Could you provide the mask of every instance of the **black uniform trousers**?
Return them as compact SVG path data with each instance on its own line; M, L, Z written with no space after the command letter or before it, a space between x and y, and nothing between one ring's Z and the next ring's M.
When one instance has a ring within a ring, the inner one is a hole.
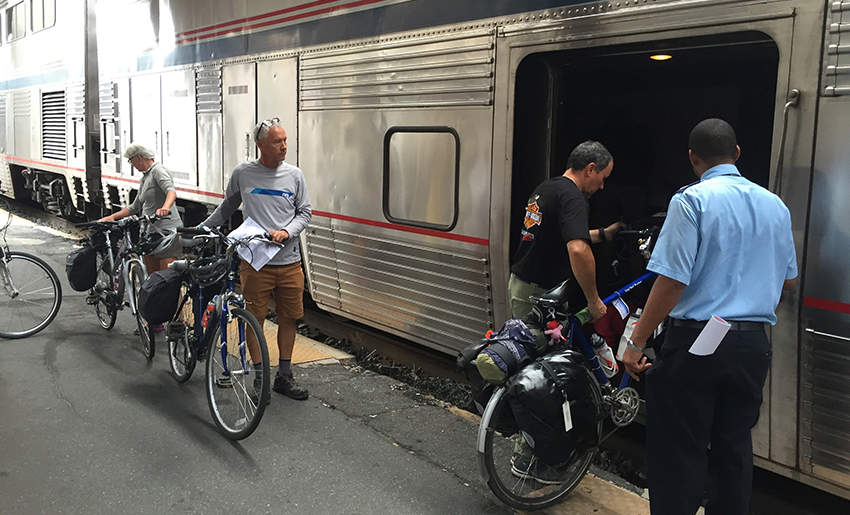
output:
M762 391L771 360L771 351L769 341L763 329L747 331L730 330L713 355L697 356L687 352L701 330L688 327L669 327L657 360L646 372L648 472L651 512L655 515L694 515L703 497L707 469L712 479L706 513L710 515L733 515L749 513L753 465L751 429L757 422L762 401Z

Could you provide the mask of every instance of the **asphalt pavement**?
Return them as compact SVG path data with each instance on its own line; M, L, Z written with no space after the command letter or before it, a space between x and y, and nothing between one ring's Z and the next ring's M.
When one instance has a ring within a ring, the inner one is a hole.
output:
M179 386L170 376L163 349L147 364L133 333L136 324L128 310L121 312L115 328L107 332L99 326L92 307L85 305L85 294L72 291L64 277L64 259L74 242L17 218L10 229L7 240L13 249L32 252L47 260L62 278L64 295L60 313L47 329L28 339L0 341L0 493L3 514L66 513L274 513L502 513L506 510L469 478L475 476L474 426L443 409L429 405L401 383L336 363L297 368L296 374L311 390L310 400L299 402L275 394L256 433L241 442L230 442L218 433L210 417L203 388L202 366L188 383ZM416 451L437 447L444 453L451 444L452 463L441 463ZM429 423L412 425L410 412L419 411Z

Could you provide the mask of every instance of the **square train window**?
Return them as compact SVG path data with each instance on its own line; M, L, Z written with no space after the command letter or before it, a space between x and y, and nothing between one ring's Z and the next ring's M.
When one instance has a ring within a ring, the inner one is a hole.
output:
M395 223L448 231L457 223L460 144L457 132L449 127L393 127L387 131L384 140L383 212L387 220Z

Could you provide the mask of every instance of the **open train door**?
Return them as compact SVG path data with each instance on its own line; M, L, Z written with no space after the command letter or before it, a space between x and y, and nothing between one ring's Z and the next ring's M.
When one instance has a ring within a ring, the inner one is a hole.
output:
M622 212L637 205L642 209L665 208L674 190L695 180L686 156L688 131L701 119L717 116L728 119L737 130L743 153L740 165L746 177L778 191L791 211L798 258L802 264L812 158L821 48L824 12L821 3L774 1L768 2L659 2L619 9L610 3L552 10L545 15L502 26L497 35L496 92L490 240L504 242L491 254L493 283L506 285L523 209L531 190L544 179L563 172L570 149L585 139L599 139L611 148L616 166L604 192L620 187ZM792 477L801 469L799 435L799 293L786 294L778 310L779 323L772 329L773 360L759 423L752 435L758 465ZM495 295L496 320L507 318L509 305L506 287L502 296ZM653 54L674 55L666 64L648 59ZM597 194L591 204L592 227L595 205L605 197ZM801 95L786 108L796 89ZM740 80L752 76L753 84Z

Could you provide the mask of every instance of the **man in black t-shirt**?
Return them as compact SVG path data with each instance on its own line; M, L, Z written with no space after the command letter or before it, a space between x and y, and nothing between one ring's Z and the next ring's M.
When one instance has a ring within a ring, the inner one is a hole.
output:
M510 304L513 318L525 318L533 308L528 296L544 292L568 278L574 278L568 291L568 299L571 309L577 309L587 303L593 322L603 317L607 310L597 292L595 259L589 244L609 240L624 226L620 221L603 229L588 230L588 197L604 187L604 182L613 170L613 159L609 151L599 142L586 141L573 149L567 161L568 168L563 175L552 178L539 185L529 198L522 227L521 240L516 253L509 280ZM521 479L532 479L543 484L557 484L564 480L562 472L535 459L531 447L522 436L515 435L511 466L512 474ZM613 352L605 346L599 350L616 371Z
M541 293L572 277L568 300L571 307L576 308L587 303L593 321L600 319L607 311L597 291L595 261L590 244L611 239L624 226L620 221L603 229L588 230L588 197L604 187L604 182L613 171L613 159L609 151L599 142L587 141L575 147L568 158L567 169L562 176L551 178L538 186L529 199L523 223L522 235L511 271L509 286L511 311L514 318L522 318L532 311L528 296Z

